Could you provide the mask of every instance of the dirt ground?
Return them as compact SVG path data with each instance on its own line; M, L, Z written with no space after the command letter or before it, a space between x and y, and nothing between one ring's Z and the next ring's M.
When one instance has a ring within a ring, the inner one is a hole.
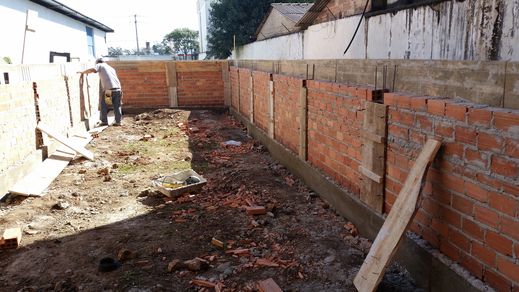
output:
M197 279L217 284L216 291L257 291L256 281L272 278L285 291L355 291L352 282L370 246L370 241L357 236L355 227L345 219L339 216L313 192L272 159L264 147L247 135L241 125L224 112L202 111L186 111L163 109L123 118L124 127L110 127L96 137L87 147L97 155L94 163L80 158L74 160L53 183L43 198L8 197L0 206L0 228L22 227L24 232L21 247L16 250L0 250L0 291L201 291L212 291L216 289L201 287ZM208 182L200 193L185 194L177 198L169 198L157 192L150 182L154 179L190 167L207 178ZM396 265L392 265L380 286L379 291L417 291L412 279ZM104 257L120 258L120 265L114 272L99 272L99 261ZM253 216L245 213L245 207L252 205L266 206L268 214ZM178 265L170 272L167 265L176 260L194 260L190 270ZM229 140L241 141L241 146L226 146L222 144Z

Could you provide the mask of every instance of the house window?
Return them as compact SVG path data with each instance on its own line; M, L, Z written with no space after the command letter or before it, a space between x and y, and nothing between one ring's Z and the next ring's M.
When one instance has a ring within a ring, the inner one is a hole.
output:
M373 0L372 2L372 6L371 10L373 11L386 10L397 10L409 8L416 6L422 5L431 4L435 2L440 2L445 0Z
M94 35L93 28L89 27L86 27L87 41L88 50L88 54L95 57L95 50L94 39Z

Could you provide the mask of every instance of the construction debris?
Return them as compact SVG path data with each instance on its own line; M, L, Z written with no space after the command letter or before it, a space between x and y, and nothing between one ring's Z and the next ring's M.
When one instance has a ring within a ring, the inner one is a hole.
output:
M252 215L263 215L267 214L267 210L262 206L248 206L250 207L246 207L246 210L247 214Z
M0 247L3 249L14 249L18 248L21 241L22 235L22 233L21 228L10 228L5 230L0 241Z
M260 292L283 292L283 291L272 278L270 278L266 280L260 281L257 283L257 287Z

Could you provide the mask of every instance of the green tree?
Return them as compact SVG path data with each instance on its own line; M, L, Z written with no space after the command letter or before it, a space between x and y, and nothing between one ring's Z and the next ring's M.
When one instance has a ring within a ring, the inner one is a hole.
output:
M170 33L165 36L163 43L168 44L172 48L174 52L183 54L187 56L189 54L194 54L198 53L199 49L198 38L198 32L191 30L187 28L180 29L176 29Z
M156 44L152 46L152 51L157 54L162 55L171 55L173 52L171 48L167 43L163 41L163 42Z
M231 55L233 44L233 38L236 37L236 45L240 46L254 41L254 34L258 26L267 13L271 3L292 3L296 2L301 3L313 3L315 0L220 0L211 4L210 23L208 34L208 56L220 59L226 59Z

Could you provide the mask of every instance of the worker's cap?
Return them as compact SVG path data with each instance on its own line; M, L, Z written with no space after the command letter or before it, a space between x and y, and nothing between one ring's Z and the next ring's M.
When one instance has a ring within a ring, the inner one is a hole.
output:
M102 57L96 59L96 64L101 63L105 62L104 61L104 58Z

